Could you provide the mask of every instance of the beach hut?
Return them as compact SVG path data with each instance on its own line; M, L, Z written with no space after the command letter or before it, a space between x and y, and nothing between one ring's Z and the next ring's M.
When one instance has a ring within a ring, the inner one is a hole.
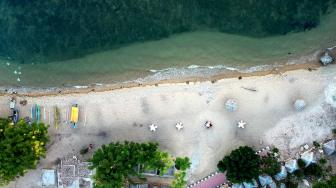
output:
M323 147L323 152L327 155L329 156L335 153L336 150L335 143L336 145L335 140L331 140L323 144L322 149Z
M267 175L260 175L258 178L259 182L262 188L263 187L276 188L276 184L275 183L271 177Z
M225 106L226 110L230 111L228 112L233 112L237 110L238 108L238 104L237 100L233 99L229 99L225 102Z
M77 128L78 118L78 114L79 112L78 105L76 104L72 106L71 109L71 114L70 119L71 127L73 128Z
M306 104L306 102L304 101L305 100L299 99L294 102L294 106L297 111L301 111L305 108Z
M321 56L320 60L321 64L325 66L333 62L333 58L329 53L328 51L324 53L325 54Z
M287 176L287 171L285 167L286 166L281 166L281 171L274 176L275 180L280 181L286 178Z
M252 182L243 182L243 184L244 188L258 188L258 184L257 184L256 180L253 179Z
M296 171L298 169L298 165L297 160L293 159L290 160L285 163L285 167L288 173L292 173Z
M313 152L306 152L301 155L301 159L305 162L306 166L306 167L310 165L311 164L316 162L315 157Z

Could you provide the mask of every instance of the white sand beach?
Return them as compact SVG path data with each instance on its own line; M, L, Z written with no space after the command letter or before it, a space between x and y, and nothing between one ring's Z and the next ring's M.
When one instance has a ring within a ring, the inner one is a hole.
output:
M159 143L161 148L168 151L175 156L189 156L193 162L189 175L189 182L199 179L216 170L216 164L224 155L240 145L249 145L257 149L270 145L278 147L285 156L294 155L297 148L306 143L312 145L313 140L322 140L331 136L331 128L336 127L336 109L330 104L330 91L325 92L326 88L336 84L336 65L330 65L313 71L297 70L271 75L244 78L240 80L236 78L223 79L214 83L206 82L171 84L161 84L157 86L147 86L100 92L93 92L85 94L62 94L54 96L34 97L17 97L17 101L25 99L29 102L26 106L19 105L21 117L30 116L30 109L32 105L37 104L45 108L42 112L42 118L46 123L50 123L50 129L51 141L46 158L41 161L37 170L30 171L23 177L12 183L7 187L39 187L40 169L51 167L57 159L69 154L78 153L81 148L92 142L97 149L100 145L115 141L131 140L136 141L154 141ZM80 109L80 121L77 129L71 129L67 122L70 105L76 103ZM0 97L0 114L3 118L9 115L9 103L10 95ZM61 109L62 123L57 130L53 125L53 108L56 104ZM225 101L230 98L237 99L239 107L236 112L228 112L224 107ZM297 112L293 105L296 99L303 99L307 105L303 111ZM245 129L238 128L237 123L240 119L247 122ZM156 132L150 132L148 125L154 122L158 127ZM176 122L183 122L184 128L178 132L175 126ZM209 129L204 128L204 123L208 120L212 121L213 127Z

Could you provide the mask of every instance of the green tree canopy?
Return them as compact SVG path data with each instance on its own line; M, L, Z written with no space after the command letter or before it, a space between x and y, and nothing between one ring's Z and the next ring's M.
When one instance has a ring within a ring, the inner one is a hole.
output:
M178 170L188 170L186 169L190 168L191 163L189 158L187 157L181 158L183 157L177 157L175 160L175 168Z
M164 173L169 167L173 166L173 161L166 152L163 152L158 149L158 143L142 143L126 142L122 143L116 142L108 145L104 145L95 152L91 160L92 164L91 168L96 170L96 173L94 177L96 187L121 187L128 181L130 176L139 176L137 169L139 164L143 169L159 169L161 173Z
M237 149L232 151L229 155L225 156L217 165L218 169L222 172L227 172L226 175L228 180L234 183L248 182L257 177L261 174L260 166L261 164L261 160L259 156L257 155L253 149L247 146L242 146Z
M15 125L7 119L0 119L0 185L5 184L14 179L18 176L22 176L29 169L34 169L39 161L40 157L45 157L46 151L46 143L48 142L47 127L42 123L33 123L30 125L26 123L22 120Z

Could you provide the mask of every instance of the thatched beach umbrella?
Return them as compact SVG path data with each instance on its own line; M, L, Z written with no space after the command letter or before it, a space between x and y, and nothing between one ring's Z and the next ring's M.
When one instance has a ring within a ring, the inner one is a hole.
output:
M294 106L297 111L301 111L305 108L306 104L306 102L305 101L301 99L297 99L294 103Z
M335 153L336 149L335 144L336 144L335 140L330 140L332 141L329 141L323 144L323 152L327 155L329 156Z
M231 111L229 112L233 112L237 110L238 108L238 104L237 100L233 99L229 99L225 102L225 106L226 110Z

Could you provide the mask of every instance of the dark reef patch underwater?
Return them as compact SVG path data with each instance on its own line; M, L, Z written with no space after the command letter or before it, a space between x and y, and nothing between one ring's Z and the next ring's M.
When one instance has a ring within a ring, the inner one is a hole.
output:
M34 61L44 62L68 59L85 55L91 53L105 50L136 42L161 39L173 34L207 28L213 29L228 33L258 37L263 37L307 30L319 25L321 15L328 13L329 7L334 7L336 0L251 0L1 0L0 5L0 56L6 58L8 57L17 62L26 63Z

